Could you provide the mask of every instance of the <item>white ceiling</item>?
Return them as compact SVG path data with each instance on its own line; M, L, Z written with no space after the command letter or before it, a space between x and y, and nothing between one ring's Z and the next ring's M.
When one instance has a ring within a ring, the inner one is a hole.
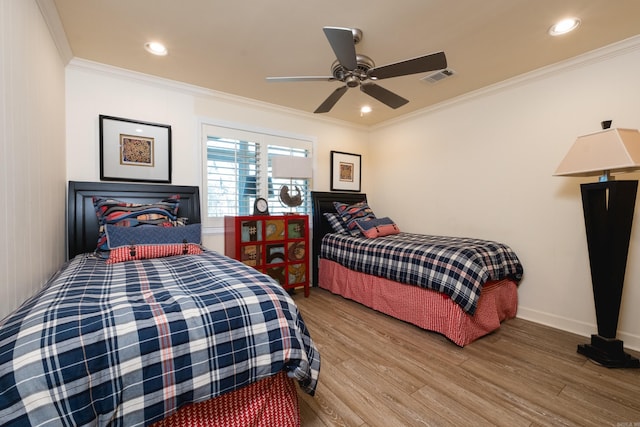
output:
M431 85L421 80L427 73L381 80L377 83L411 101L396 111L352 87L326 116L363 125L373 125L441 102L636 35L640 32L640 1L634 0L322 0L54 0L74 57L81 58L311 113L342 83L336 82L266 82L266 76L329 76L335 56L322 30L324 26L359 28L365 34L355 50L372 58L378 66L439 51L445 52L454 76ZM556 20L576 15L583 23L575 32L559 37L550 37L546 31ZM164 57L151 56L144 49L144 43L153 40L165 43L170 53ZM374 110L362 118L359 110L366 103Z

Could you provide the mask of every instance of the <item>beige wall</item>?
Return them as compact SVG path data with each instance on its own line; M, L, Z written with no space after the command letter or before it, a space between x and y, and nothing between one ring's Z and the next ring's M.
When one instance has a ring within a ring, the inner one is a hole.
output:
M65 120L64 65L35 0L1 0L0 5L0 91L2 95L0 108L0 320L37 291L50 275L56 271L64 260L65 240L65 179L66 175L64 130Z
M525 275L519 290L520 302L518 316L588 336L595 331L595 317L579 183L597 180L551 176L577 136L597 131L602 120L612 119L615 127L640 128L640 37L546 70L539 71L458 101L372 130L369 164L377 165L379 173L368 176L369 198L375 208L392 217L403 230L424 233L471 236L503 241L515 249L524 264ZM640 257L640 206L637 205L618 332L628 348L640 349ZM640 174L626 174L617 179L638 179ZM442 83L455 84L455 78Z

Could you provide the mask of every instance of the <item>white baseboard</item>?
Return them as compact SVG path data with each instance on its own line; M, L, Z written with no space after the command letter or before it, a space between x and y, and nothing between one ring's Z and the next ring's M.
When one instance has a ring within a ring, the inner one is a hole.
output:
M574 319L570 319L535 310L520 306L518 308L517 317L526 320L541 324L589 338L597 329L596 325L577 321ZM640 336L623 332L618 330L616 337L624 342L624 347L631 350L640 351Z

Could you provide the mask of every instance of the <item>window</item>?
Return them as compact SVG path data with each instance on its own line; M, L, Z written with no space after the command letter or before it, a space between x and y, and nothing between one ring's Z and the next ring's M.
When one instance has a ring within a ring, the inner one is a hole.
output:
M203 150L205 154L203 197L206 202L206 214L202 216L204 225L210 227L223 227L223 216L248 215L253 214L253 203L258 196L268 199L270 213L296 212L310 214L311 210L310 192L311 188L311 179L298 179L272 178L271 163L273 156L288 156L311 157L313 144L311 140L277 134L273 132L256 132L228 127L203 124ZM280 200L280 191L285 184L289 189L289 194L293 196L301 193L303 204L294 208L283 205Z

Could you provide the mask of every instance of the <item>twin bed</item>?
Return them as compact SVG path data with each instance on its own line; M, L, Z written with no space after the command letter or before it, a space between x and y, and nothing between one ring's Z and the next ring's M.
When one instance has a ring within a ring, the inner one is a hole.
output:
M293 300L277 283L244 264L203 248L196 254L186 250L175 255L135 260L146 249L168 246L135 242L124 248L124 256L135 259L117 263L94 255L99 227L93 197L102 199L106 216L121 206L116 201L135 204L131 211L150 206L148 218L156 222L155 211L166 205L177 208L176 219L191 225L200 223L199 187L137 184L70 182L68 198L68 239L69 261L30 299L0 323L0 424L9 426L41 425L158 426L219 425L296 426L300 424L297 389L314 394L320 367L320 357ZM164 234L160 227L145 223L147 230ZM126 219L128 225L143 220L140 215L136 220ZM177 247L192 245L185 238Z
M313 214L313 240L314 284L322 288L404 321L443 335L461 347L499 328L502 321L515 317L517 309L517 285L523 275L523 269L515 253L505 244L484 240L421 235L401 232L396 228L392 234L371 238L344 230L336 230L326 215L337 215L336 202L347 212L351 209L355 212L367 203L366 194L339 192L312 192Z

